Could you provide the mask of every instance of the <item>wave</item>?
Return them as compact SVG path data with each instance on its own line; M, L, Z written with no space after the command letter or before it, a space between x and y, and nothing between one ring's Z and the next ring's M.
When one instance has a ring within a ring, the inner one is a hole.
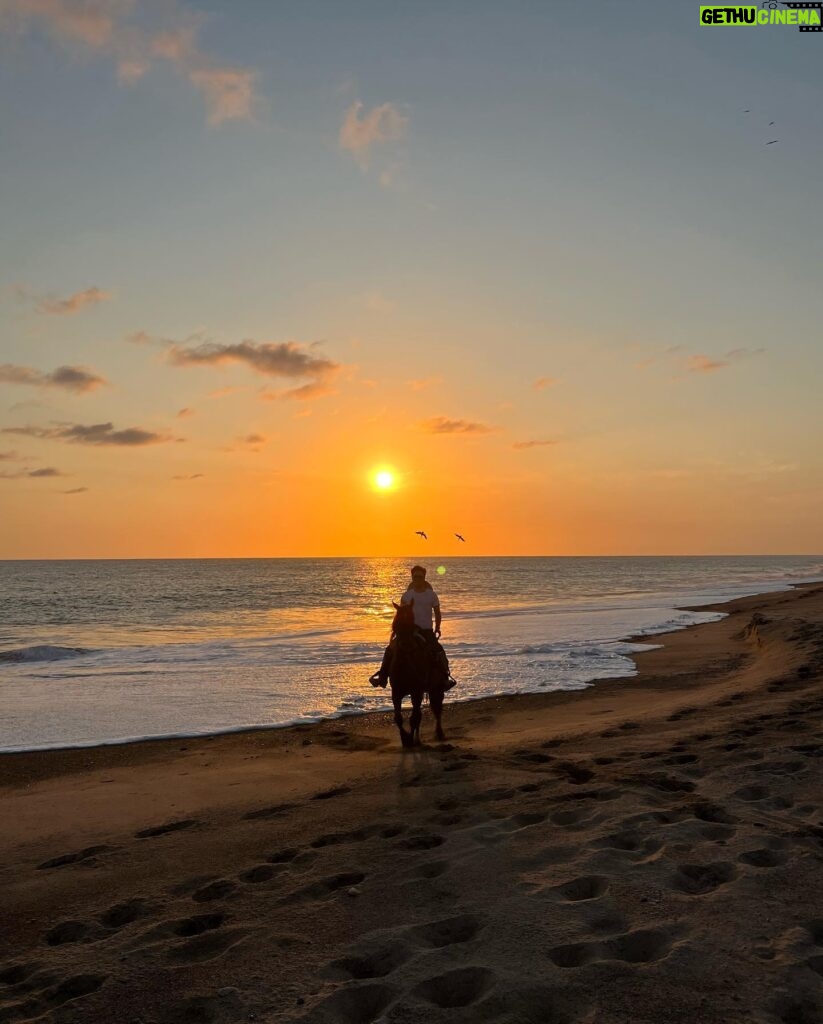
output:
M4 651L0 651L0 662L12 663L46 661L57 661L93 653L91 649L85 648L48 645L36 645Z

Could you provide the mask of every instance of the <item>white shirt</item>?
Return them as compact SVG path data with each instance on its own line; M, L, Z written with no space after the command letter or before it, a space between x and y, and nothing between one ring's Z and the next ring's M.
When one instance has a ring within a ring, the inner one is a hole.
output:
M428 587L418 593L411 585L401 598L401 604L405 605L414 601L413 608L415 625L419 628L429 630L433 629L433 610L440 607L439 599L434 590Z

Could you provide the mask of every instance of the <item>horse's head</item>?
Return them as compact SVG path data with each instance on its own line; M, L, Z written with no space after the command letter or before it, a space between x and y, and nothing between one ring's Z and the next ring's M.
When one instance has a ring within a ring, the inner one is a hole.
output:
M413 599L407 604L399 604L392 602L395 612L391 630L393 635L403 636L410 634L414 627L414 612L413 607L414 601Z

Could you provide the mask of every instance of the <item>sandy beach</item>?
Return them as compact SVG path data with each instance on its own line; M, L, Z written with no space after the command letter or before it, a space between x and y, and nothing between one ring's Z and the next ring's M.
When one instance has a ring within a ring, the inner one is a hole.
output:
M815 1024L823 1019L823 821L819 758L823 752L823 585L724 604L729 617L664 636L661 648L638 655L636 678L600 682L583 692L490 699L446 707L447 743L434 744L428 715L421 749L403 753L387 715L364 716L289 729L88 749L7 755L0 758L0 919L0 1021L118 1022L154 1024L177 1022L533 1022L543 1024L771 1022Z

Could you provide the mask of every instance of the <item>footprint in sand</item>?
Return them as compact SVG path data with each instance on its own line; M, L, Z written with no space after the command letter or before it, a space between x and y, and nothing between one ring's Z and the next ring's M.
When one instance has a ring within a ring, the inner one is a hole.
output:
M99 918L100 923L109 930L118 930L149 914L149 908L143 899L133 899L115 905L106 910Z
M351 792L351 787L344 785L340 785L317 793L312 796L311 800L324 800L347 794L347 793Z
M564 902L579 902L595 900L602 896L607 892L609 885L608 880L603 876L590 875L578 877L555 887L550 891L556 893Z
M244 820L264 820L281 815L298 806L298 804L287 802L261 808L248 812L242 816Z
M368 943L361 949L332 961L324 973L333 978L344 978L358 980L365 980L385 977L403 965L412 955L407 945L403 941L396 940L383 943Z
M703 865L685 864L678 865L676 873L672 880L672 887L685 894L693 896L704 895L734 880L738 874L737 869L731 864L727 862L716 862Z
M91 926L83 921L69 920L60 923L49 930L44 937L46 942L50 946L55 946L93 940L97 935Z
M572 762L559 762L553 766L553 771L564 780L574 785L579 785L591 781L595 776L595 772L589 767L585 765Z
M193 819L185 819L168 822L164 824L139 831L135 834L135 838L142 839L159 837L191 828L200 823Z
M419 833L410 836L400 841L396 846L408 850L427 850L435 848L441 845L445 842L445 837L441 835L433 833Z
M343 872L321 879L290 894L284 898L284 902L290 902L307 899L316 900L328 897L342 890L346 890L352 887L360 885L367 878L363 872Z
M785 863L787 859L787 854L782 851L764 848L742 852L737 858L738 862L751 866L759 868L773 868L781 865Z
M468 942L476 936L483 926L481 919L474 915L465 914L412 927L408 929L406 934L416 943L433 948L441 948L452 945Z
M680 932L673 928L645 928L631 931L604 942L585 942L558 946L548 951L549 959L558 966L565 969L578 968L597 961L617 960L633 964L643 964L659 961L669 954Z
M198 889L192 895L192 899L197 902L204 903L224 899L236 892L238 887L236 883L227 879L219 879L208 884Z
M640 859L650 857L662 849L663 844L660 840L632 829L626 829L597 840L591 844L595 848L607 851L617 851L632 857L632 859Z
M269 864L260 864L240 873L239 877L241 881L247 884L260 884L270 880L284 870L284 866L277 866Z
M78 852L63 855L53 858L42 863L37 866L38 870L44 870L57 868L76 863L92 861L99 855L112 852L117 848L106 845L96 845L84 849Z
M466 1007L475 1003L491 989L495 981L495 973L487 967L468 966L459 968L420 982L411 992L412 996L443 1009Z
M313 1024L364 1024L377 1020L383 1012L400 995L397 989L382 983L367 983L339 989L321 1001L308 1013L302 1019Z
M47 1015L53 1010L77 999L97 992L107 980L107 975L86 973L71 976L55 983L54 977L46 974L41 980L41 985L32 984L28 989L27 998L20 1002L5 1006L3 1020L14 1021L24 1021L38 1019ZM29 979L34 984L37 980L36 976Z

